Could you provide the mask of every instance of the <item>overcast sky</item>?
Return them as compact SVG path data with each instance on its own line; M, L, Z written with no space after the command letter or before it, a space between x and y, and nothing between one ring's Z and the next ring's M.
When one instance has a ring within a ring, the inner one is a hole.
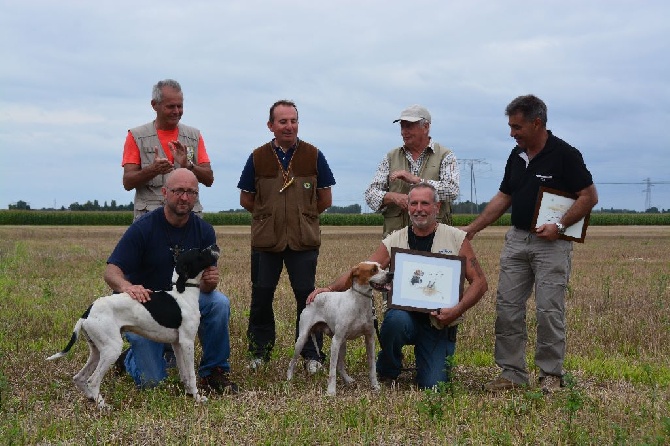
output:
M128 204L134 196L122 188L121 152L128 129L150 121L156 116L150 106L151 88L159 79L174 78L181 83L185 96L184 123L201 129L216 178L212 188L201 187L201 200L207 212L240 208L237 180L251 150L272 138L266 126L269 106L278 98L296 100L300 115L300 137L322 149L336 177L332 200L337 206L359 203L366 210L363 194L385 152L401 144L398 124L391 123L406 106L419 102L433 114L432 137L453 150L461 163L461 201L487 202L496 192L513 142L509 135L504 109L513 97L533 92L548 104L549 130L581 150L599 191L599 207L644 210L649 188L652 207L670 209L670 69L670 3L666 1L450 1L338 0L146 1L0 0L0 146L0 209L21 199L34 208L67 206L92 200Z

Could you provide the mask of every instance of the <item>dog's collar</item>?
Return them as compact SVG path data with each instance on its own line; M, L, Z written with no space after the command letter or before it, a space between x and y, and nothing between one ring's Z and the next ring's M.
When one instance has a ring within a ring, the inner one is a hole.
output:
M355 284L353 285L352 286L352 290L362 295L371 299L373 299L373 294L372 289L371 287L369 292L363 292L356 288Z
M189 283L187 282L185 285L185 287L199 287L199 284ZM176 286L176 283L173 282L172 285L175 286Z

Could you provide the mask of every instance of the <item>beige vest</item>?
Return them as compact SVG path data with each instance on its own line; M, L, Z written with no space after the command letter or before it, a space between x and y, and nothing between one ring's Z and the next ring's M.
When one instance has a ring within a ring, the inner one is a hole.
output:
M433 150L429 150L427 156L424 160L418 176L425 180L439 180L441 162L445 156L452 152L448 149L435 142L432 144ZM382 211L384 218L383 236L409 225L410 223L408 212L392 203L387 205ZM403 150L399 147L391 151L387 154L389 165L389 172L400 170L410 171L410 166ZM449 199L441 202L440 210L437 217L438 222L447 224L451 224L451 203ZM389 181L389 192L408 193L410 185L404 181L400 180Z
M134 202L135 216L151 211L163 205L164 201L161 189L165 183L166 175L158 175L148 182L136 188ZM142 169L148 166L155 160L155 148L158 148L159 156L166 157L164 149L159 141L154 123L151 122L130 130L139 149ZM197 164L198 157L198 144L200 137L200 133L198 129L179 123L178 128L178 140L186 146L188 151L188 159ZM193 211L197 213L202 212L202 207L198 198L195 203ZM174 168L185 167L174 161Z
M437 227L431 250L432 253L444 254L457 256L467 233L457 228L440 223ZM409 249L408 230L408 226L393 232L382 240L390 256L392 247Z
M297 251L317 249L320 245L319 215L317 205L317 166L318 148L300 140L289 165L288 178L294 180L286 188L283 173L271 142L254 150L253 155L256 191L251 226L251 243L253 248L260 251L280 252L288 248Z
M466 232L445 224L438 224L432 246L431 253L437 253L458 256L463 242L466 236ZM408 230L408 226L392 233L382 240L390 256L392 247L409 249ZM429 318L432 325L437 329L443 329L444 325L433 316L431 314ZM449 325L451 327L459 324L464 320L461 316Z

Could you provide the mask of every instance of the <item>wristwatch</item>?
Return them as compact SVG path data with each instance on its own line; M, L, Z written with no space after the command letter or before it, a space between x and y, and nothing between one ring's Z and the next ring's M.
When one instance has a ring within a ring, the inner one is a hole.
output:
M186 166L188 170L193 170L195 165L192 161L189 160L187 166Z
M556 224L559 236L565 234L566 229L564 225L562 223L558 222Z

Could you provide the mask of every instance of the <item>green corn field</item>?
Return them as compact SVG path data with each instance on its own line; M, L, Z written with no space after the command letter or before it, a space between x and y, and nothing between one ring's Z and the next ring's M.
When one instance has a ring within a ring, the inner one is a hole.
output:
M113 212L105 211L34 211L0 210L0 225L83 226L127 226L133 221L132 212L128 211ZM589 226L661 226L670 225L670 213L657 214L645 213L616 214L612 213L595 213L591 215ZM357 214L345 214L323 213L321 217L321 224L328 226L381 226L383 221L382 215L377 213ZM227 213L204 213L204 219L215 226L240 226L251 225L251 214L247 212ZM453 225L458 227L467 225L477 216L473 214L454 214L453 219ZM510 226L510 214L505 214L494 225L499 226Z

